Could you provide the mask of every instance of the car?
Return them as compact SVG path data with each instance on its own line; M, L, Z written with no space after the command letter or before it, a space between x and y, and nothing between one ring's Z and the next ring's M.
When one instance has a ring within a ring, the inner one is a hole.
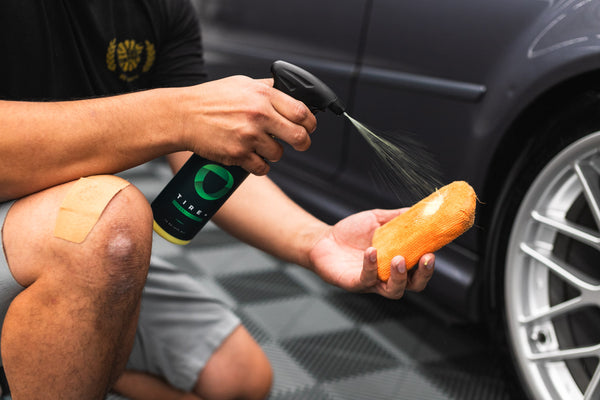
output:
M346 104L347 114L376 130L415 138L433 155L439 166L444 184L458 179L469 182L478 194L479 206L475 227L436 254L436 274L418 301L428 301L446 316L469 322L486 322L495 341L507 347L525 393L535 399L584 399L600 397L600 256L600 0L430 0L415 2L384 0L257 0L198 0L209 79L238 74L259 78L268 77L271 63L279 59L301 66L328 84ZM361 209L406 206L412 202L372 180L369 169L376 156L347 119L327 112L317 114L318 126L309 152L286 151L282 160L272 165L270 176L297 202L329 223Z

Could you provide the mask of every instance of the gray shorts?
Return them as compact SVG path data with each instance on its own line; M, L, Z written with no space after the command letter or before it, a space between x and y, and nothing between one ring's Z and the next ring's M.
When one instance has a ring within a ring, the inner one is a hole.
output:
M199 374L210 357L217 348L233 331L241 322L225 304L215 299L201 283L172 264L153 255L142 299L140 317L133 349L126 369L146 372L163 377L175 387L181 390L190 391L196 382ZM17 283L10 272L3 248L0 252L0 328L3 323L6 312L11 302L24 288ZM0 227L2 229L7 212L13 202L0 203ZM0 244L2 239L0 228Z

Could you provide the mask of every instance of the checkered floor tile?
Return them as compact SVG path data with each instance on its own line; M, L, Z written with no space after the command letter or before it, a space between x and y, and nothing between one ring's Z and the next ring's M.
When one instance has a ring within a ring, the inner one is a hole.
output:
M211 287L216 295L235 310L248 330L262 346L274 368L274 384L270 400L307 399L313 400L372 399L445 399L510 399L509 388L500 358L485 340L486 335L471 326L449 327L408 300L392 301L379 296L348 293L324 283L311 273L297 266L284 263L237 241L210 224L187 247L181 247L170 244L160 238L155 238L155 251L165 259L179 266ZM164 164L154 163L130 171L127 177L152 199L167 181L169 174Z
M510 399L509 391L500 358L485 340L485 334L469 326L449 327L408 300L393 301L374 295L348 293L326 284L297 266L283 263L231 239L229 245L224 243L204 249L204 244L192 242L191 247L170 249L171 255L162 256L168 261L186 266L189 272L213 287L215 295L235 310L248 330L262 347L272 363L275 377L270 400L297 399L420 399ZM210 267L205 259L195 259L202 254L210 254ZM211 226L207 232L201 232L200 236L210 235ZM230 248L238 256L227 255ZM247 271L242 268L246 261L249 266ZM239 257L243 250L248 256ZM191 266L196 262L196 273Z

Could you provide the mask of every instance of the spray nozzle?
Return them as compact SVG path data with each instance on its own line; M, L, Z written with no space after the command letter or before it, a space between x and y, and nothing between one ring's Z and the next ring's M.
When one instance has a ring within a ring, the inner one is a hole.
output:
M338 98L336 94L324 83L319 79L307 71L293 64L279 60L272 64L271 69L274 79L274 87L283 92L306 104L312 112L319 111L323 111L328 108L336 114L340 115L345 112L345 106Z

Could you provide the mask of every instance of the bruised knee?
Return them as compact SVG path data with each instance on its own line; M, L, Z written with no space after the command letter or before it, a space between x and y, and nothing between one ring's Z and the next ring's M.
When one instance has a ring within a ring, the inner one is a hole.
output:
M112 296L120 297L132 291L137 291L141 290L144 284L149 264L149 248L145 242L140 240L136 233L128 229L130 228L116 228L114 234L107 238L105 244L105 250L99 253L103 266L100 272L104 272L104 276L100 278L101 282L106 283Z
M142 287L148 269L152 237L152 213L149 205L142 193L136 188L120 178L108 176L100 176L61 185L20 199L11 208L4 223L2 239L10 270L14 277L21 286L28 287L42 277L69 287L81 286L92 290L99 286L115 287L116 293L123 292L128 287ZM103 192L102 183L114 183L119 190L109 187Z
M101 280L105 280L113 290L115 295L123 294L131 290L143 287L149 264L152 236L152 213L148 203L142 193L132 186L128 186L117 194L108 204L96 226L89 236L90 247L94 248L100 263Z
M139 293L144 285L149 263L152 237L152 214L149 204L141 192L131 185L127 185L119 190L111 197L86 235L80 243L69 239L55 241L55 249L64 263L65 271L73 276L74 281L81 279L92 291L96 289L112 298L108 301L119 301L119 297L132 292Z

